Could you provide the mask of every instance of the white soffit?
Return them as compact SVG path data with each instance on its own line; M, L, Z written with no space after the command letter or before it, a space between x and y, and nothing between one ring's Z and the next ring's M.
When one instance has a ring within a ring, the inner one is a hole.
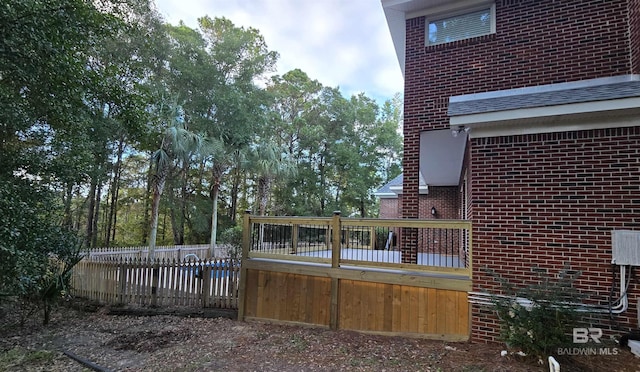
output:
M441 130L425 131L420 133L420 156L419 167L426 184L430 186L455 186L459 185L462 169L467 140L467 133L463 131L454 137L450 129Z

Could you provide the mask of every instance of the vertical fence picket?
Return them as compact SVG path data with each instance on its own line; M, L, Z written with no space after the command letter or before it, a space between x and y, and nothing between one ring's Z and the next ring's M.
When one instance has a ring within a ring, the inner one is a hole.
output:
M195 278L195 273L197 262L194 262L194 266L191 267L191 270L186 272L186 284L187 284L185 289L185 306L191 306L192 304L192 295Z
M176 274L177 274L176 291L176 305L183 305L183 299L184 281L185 277L184 276L184 262L183 260L183 265L177 267Z
M174 258L170 266L169 284L169 286L171 294L170 297L170 302L168 302L172 305L175 305L176 303L176 262Z
M172 299L171 304L175 306L176 304L177 306L177 295L176 291L177 283L177 279L176 260L174 259L172 260L171 271L171 275L170 277L171 281L170 285L171 289L172 296L171 294Z
M143 262L142 269L143 274L144 278L142 285L143 299L140 305L142 306L146 306L150 304L151 294L150 281L151 283L151 273L150 267L151 263L149 259L145 258Z
M210 296L210 292L212 277L214 275L213 270L213 262L210 258L202 269L203 269L203 273L201 295L201 306L204 308L209 307Z
M164 288L164 281L166 265L165 264L165 259L163 258L161 262L159 264L158 281L157 296L157 306L162 306L164 302L165 291Z
M231 258L230 261L232 277L230 277L229 282L231 286L231 290L229 295L231 296L232 302L232 307L237 309L238 305L238 296L239 282L240 266L238 260Z
M121 263L122 271L122 281L121 285L122 293L121 295L122 299L122 305L130 304L131 300L131 284L132 280L130 266L130 258L124 258Z
M136 298L135 302L137 305L141 305L143 296L143 290L142 285L144 274L142 270L142 259L137 257L135 267L136 280L135 284L136 288Z
M225 308L230 308L231 306L230 288L231 278L230 272L231 268L230 266L231 262L229 260L225 260L225 265L220 265L223 270L220 280L222 283L224 288Z

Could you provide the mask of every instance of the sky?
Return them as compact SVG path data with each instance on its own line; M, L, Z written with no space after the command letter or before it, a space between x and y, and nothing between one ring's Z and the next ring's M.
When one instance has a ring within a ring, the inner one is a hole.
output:
M281 75L297 67L325 86L338 87L346 98L361 92L381 103L403 91L403 79L380 0L156 0L157 9L168 23L177 24L181 19L188 27L197 28L197 19L205 15L212 17L227 17L237 26L257 28L264 38L269 49L279 53L276 74Z

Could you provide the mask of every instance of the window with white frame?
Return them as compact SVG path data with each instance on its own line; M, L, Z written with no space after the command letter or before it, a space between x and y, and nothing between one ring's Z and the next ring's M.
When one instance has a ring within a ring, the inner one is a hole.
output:
M488 5L488 6L471 11L446 15L443 17L427 17L428 23L426 45L437 45L484 35L495 33L495 5Z

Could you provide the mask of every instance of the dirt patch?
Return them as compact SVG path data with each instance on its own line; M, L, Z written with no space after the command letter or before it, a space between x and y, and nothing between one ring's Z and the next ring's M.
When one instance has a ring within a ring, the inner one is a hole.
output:
M170 329L163 329L159 331L149 330L145 330L128 334L119 335L110 340L105 346L110 347L116 350L132 350L138 352L150 352L176 344L188 342L193 336L191 331L175 327L170 327Z
M356 332L252 322L239 322L226 318L183 317L174 315L140 316L130 315L110 315L106 309L91 313L65 308L56 312L50 326L43 327L34 323L25 328L9 327L7 316L0 320L0 370L33 371L82 371L87 369L62 353L67 351L109 370L120 371L331 371L548 371L548 367L539 365L534 361L514 355L500 356L503 346L494 344L453 343L429 340L364 334ZM598 371L638 371L640 363L629 351L621 349L618 355L568 358L561 360L563 370Z

